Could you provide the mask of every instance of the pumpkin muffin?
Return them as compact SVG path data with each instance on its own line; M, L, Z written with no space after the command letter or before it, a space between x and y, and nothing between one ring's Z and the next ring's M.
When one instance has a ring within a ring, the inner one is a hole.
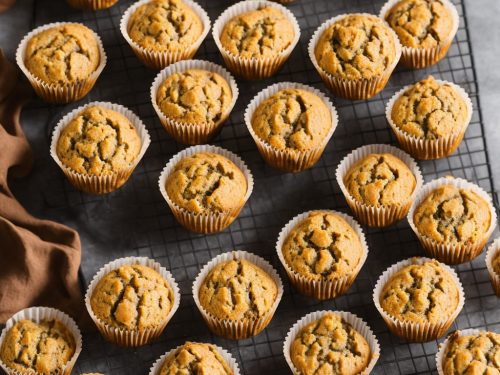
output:
M119 0L67 0L68 4L69 4L73 7L78 9L91 10L100 10L109 8L116 4Z
M490 279L493 289L498 297L500 297L500 240L498 239L493 242L488 249L486 256L486 264Z

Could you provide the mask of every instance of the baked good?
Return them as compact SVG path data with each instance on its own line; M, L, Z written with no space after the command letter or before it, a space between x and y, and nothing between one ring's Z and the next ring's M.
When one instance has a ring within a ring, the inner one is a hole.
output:
M110 8L118 2L118 0L67 0L68 4L69 4L73 7L78 9L93 10L98 10Z
M498 237L488 248L485 259L485 261L491 284L496 295L500 297L500 240Z
M494 257L493 256L492 265L493 271L498 275L500 276L500 251L497 251Z

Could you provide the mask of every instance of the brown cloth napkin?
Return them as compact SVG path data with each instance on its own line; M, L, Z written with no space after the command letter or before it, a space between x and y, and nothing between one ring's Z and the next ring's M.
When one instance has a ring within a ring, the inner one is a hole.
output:
M31 95L31 91L18 81L17 70L4 56L0 49L0 323L5 323L8 318L21 309L31 306L51 306L63 310L79 321L84 315L84 307L78 280L78 271L81 257L79 236L75 231L61 224L36 218L30 215L15 198L8 186L7 175L11 177L22 177L30 171L33 161L33 157L28 143L21 128L19 120L20 112L23 105Z

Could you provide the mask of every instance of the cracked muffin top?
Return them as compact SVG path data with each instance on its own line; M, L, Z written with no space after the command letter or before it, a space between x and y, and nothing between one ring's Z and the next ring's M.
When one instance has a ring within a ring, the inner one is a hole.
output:
M182 374L189 375L193 374L227 375L232 375L233 372L225 360L219 352L216 346L210 344L190 342L186 342L185 344L166 357L160 370L157 375L173 375Z
M201 304L206 311L215 317L219 319L239 320L244 319L257 319L265 315L272 307L277 297L278 292L278 288L271 276L258 266L249 261L241 259L234 259L217 264L207 275L201 285L199 291L199 299Z
M28 42L26 46L24 61L26 68L35 76L46 83L59 85L70 84L74 84L85 80L96 70L100 63L100 53L97 39L92 31L84 25L78 24L63 24L63 25L51 27L33 36Z
M383 20L375 16L362 14L351 14L335 22L324 30L316 44L314 53L318 64L325 72L337 78L350 80L369 79L380 76L393 64L396 57L396 43L393 33Z
M458 331L450 335L443 357L442 369L444 375L494 375L500 373L500 334L487 331L481 331L480 333L469 335L460 335Z
M451 13L442 0L401 0L394 5L386 14L385 19L393 30L396 32L402 45L413 48L432 48L448 41L453 27L453 18Z
M292 362L301 375L324 374L334 374L351 375L360 374L368 365L371 359L371 351L366 339L339 315L332 313L326 313L321 318L310 323L301 329L293 341L290 348L290 354Z
M276 8L270 7L262 7L262 8L250 11L237 15L225 24L220 36L220 41L224 49L233 55L243 58L264 58L275 57L288 48L294 39L295 33L293 25L286 15Z
M57 143L56 152L59 159L66 167L80 174L101 176L113 174L131 168L141 150L141 139L135 127L125 116L113 110L96 105L88 107L83 110L62 129Z
M458 93L454 87L447 83L438 83L431 75L425 79L416 83L403 93L394 103L391 113L391 118L395 125L403 131L411 136L423 139L434 140L461 131L465 125L469 114L466 102L462 96Z
M177 163L166 181L166 190L169 197L174 203L192 213L200 214L230 212L242 206L247 190L247 183L245 175L232 161L221 155L208 152L200 152L184 158Z
M386 282L380 295L380 304L382 309L400 321L409 321L419 323L429 322L436 323L447 319L455 312L459 302L459 287L448 270L446 270L437 260L430 260L420 264L412 264L404 267L398 271Z
M128 34L132 40L144 49L163 52L168 51L176 51L183 50L195 43L203 33L204 27L202 21L195 11L182 0L151 0L151 1L137 8L130 17L127 27Z
M113 327L128 330L140 330L153 328L162 324L173 307L174 301L174 293L168 282L156 271L152 268L137 264L122 266L105 275L97 284L91 295L90 303L93 313L104 323Z
M75 339L70 331L64 324L57 320L46 320L36 323L30 320L21 320L16 323L7 331L0 350L0 356L2 361L11 369L24 373L31 373L52 374L63 368L75 353L76 346Z
M292 149L300 151L312 149L322 144L332 126L330 110L320 97L308 91L300 89L284 89L274 94L259 105L252 116L251 125L257 136L270 145L278 149Z
M289 267L302 276L316 280L341 278L350 274L356 269L365 251L356 232L341 216L325 211L316 211L311 213L294 227L284 242L282 249L285 260Z
M158 105L163 113L168 117L180 122L194 124L216 124L225 118L228 108L232 101L232 92L227 81L217 73L204 70L195 69L191 69L181 73L176 73L169 76L162 82L158 89L156 99Z
M473 244L482 240L490 225L491 216L488 202L471 190L458 188L452 185L445 185L439 187L434 190L419 204L414 213L413 220L419 234L420 234L441 243L454 243Z
M399 158L391 154L386 153L384 154L370 154L357 162L351 167L343 180L346 187L350 195L357 201L370 206L386 206L403 205L407 203L416 186L416 179L409 167Z

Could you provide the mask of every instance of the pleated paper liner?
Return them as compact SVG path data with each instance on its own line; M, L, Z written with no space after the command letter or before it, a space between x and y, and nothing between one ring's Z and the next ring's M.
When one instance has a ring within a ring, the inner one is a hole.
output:
M374 144L360 147L352 152L342 159L337 168L336 173L336 179L347 202L353 212L355 217L363 224L373 227L384 227L389 226L402 219L406 216L416 195L423 183L422 175L416 162L407 154L401 150L393 146L384 144ZM416 185L412 194L404 199L399 205L385 206L371 206L358 201L352 197L344 183L344 178L356 162L373 153L379 154L386 153L393 155L403 161L413 174L416 180Z
M366 260L368 253L368 247L363 230L359 225L351 216L332 210L312 210L298 215L291 219L282 229L278 237L276 245L276 251L279 258L288 275L290 281L293 285L300 293L319 300L323 300L332 299L346 292L350 287L354 281ZM339 216L345 220L352 228L359 237L362 248L362 255L356 267L351 273L336 279L323 278L319 280L312 279L293 270L287 262L282 251L284 243L292 230L314 212L325 212Z
M187 229L199 233L209 233L220 232L230 225L236 218L253 191L254 182L251 172L241 158L233 153L220 147L208 145L199 145L187 148L172 157L163 170L159 177L159 188L162 195L171 209L177 221ZM201 152L206 152L218 154L232 161L243 173L247 182L247 191L240 206L231 211L225 212L218 212L198 214L189 211L177 205L168 195L165 186L168 178L179 161L185 158Z
M267 326L273 317L281 299L283 294L283 284L277 272L268 261L258 256L248 252L239 250L233 251L221 254L214 258L203 267L193 283L192 290L194 300L204 320L212 332L217 335L228 339L237 340L241 340L249 338L258 334ZM262 316L256 319L244 319L238 320L220 319L214 316L204 309L199 299L199 291L203 282L211 270L219 264L235 259L239 259L246 260L263 269L274 281L277 287L277 295L275 300L269 311Z
M442 0L443 4L449 12L452 18L453 24L446 39L440 42L437 46L430 48L413 48L402 45L402 53L400 61L401 64L409 68L418 69L428 67L435 64L445 56L449 49L457 32L459 24L459 16L456 8L449 0ZM388 13L400 0L390 0L385 3L380 12L379 17L385 20Z
M199 4L191 0L183 0L183 2L191 8L198 16L201 20L203 25L203 29L202 33L197 40L193 44L185 46L185 48L171 51L159 51L145 48L141 46L132 39L128 32L128 26L130 18L135 11L141 6L150 2L152 0L140 0L131 5L124 13L120 21L120 32L130 46L137 57L141 61L150 68L158 70L162 69L175 62L192 58L195 54L203 41L206 37L211 27L211 23L207 13Z
M130 110L121 105L107 102L92 102L77 108L68 113L61 119L53 130L50 151L52 157L67 177L70 183L78 189L88 193L97 194L105 194L114 191L123 185L128 179L144 155L150 143L150 137L146 127L139 117ZM99 176L100 175L91 175L78 173L64 165L57 155L57 144L62 130L82 111L91 106L100 106L117 112L126 117L136 129L141 141L141 148L139 153L134 161L129 168L121 170L111 174Z
M367 16L374 18L378 18L377 16L366 13L355 13L351 14L342 14L334 17L326 21L316 29L308 44L308 50L309 56L315 68L326 85L332 92L336 96L351 100L360 100L369 99L384 89L401 56L401 46L398 38L395 32L387 26L393 38L395 46L395 56L393 61L380 76L375 77L368 79L349 80L335 77L324 70L319 65L315 55L315 48L321 36L325 30L333 24L348 16L354 15Z
M68 4L69 4L73 7L78 9L91 10L98 10L105 9L109 8L118 2L118 0L67 0Z
M162 70L156 77L151 88L151 102L163 126L169 135L177 141L186 144L192 145L206 143L219 132L223 124L229 116L238 98L239 92L236 82L232 75L225 69L211 62L199 60L184 60L173 64ZM168 77L176 73L181 73L191 69L197 69L209 71L218 74L226 80L232 92L232 100L230 104L221 115L221 117L217 122L205 123L189 123L178 121L164 114L158 105L156 100L158 88Z
M477 257L482 251L492 233L495 228L497 220L497 216L490 196L480 187L461 178L444 177L432 181L424 185L417 194L407 216L410 226L417 236L427 255L447 264L457 264L470 261ZM444 185L451 185L461 189L471 190L488 203L490 214L490 226L480 239L475 243L450 243L438 242L424 235L420 234L416 225L413 219L415 211L417 208L432 191Z
M241 78L251 80L267 78L275 74L289 57L300 38L300 28L298 22L292 12L282 5L268 1L262 0L250 0L246 1L241 1L229 7L218 17L213 26L212 34L215 42L224 60L226 67L233 73ZM269 7L274 8L280 11L289 19L293 26L294 30L294 39L288 47L273 57L259 58L245 58L235 55L224 49L220 37L225 25L233 18L241 14L261 8L262 7Z
M225 361L231 370L233 375L240 375L239 367L237 362L228 351L214 344L210 344L216 348L218 352ZM157 359L151 367L148 375L159 375L161 368L168 357L174 353L184 345L180 345L175 348L170 350Z
M48 83L43 81L29 71L25 64L25 55L27 44L31 38L43 31L51 28L71 24L86 26L82 24L71 22L55 22L38 27L33 30L24 36L19 45L16 51L16 63L27 78L38 96L47 102L58 103L67 103L76 101L84 97L91 90L105 66L107 61L107 57L101 40L98 34L91 30L98 44L100 61L98 66L94 72L89 75L86 79L72 83L60 84Z
M282 82L271 85L257 94L252 100L247 107L244 115L245 123L256 144L261 155L268 164L273 167L282 170L290 172L299 172L311 167L318 161L335 130L338 124L338 116L335 108L327 96L320 91L312 87L298 83L286 82ZM330 129L322 142L315 148L308 150L298 150L289 148L283 149L277 149L259 137L255 132L252 126L252 118L255 111L263 101L267 100L271 96L284 89L299 89L307 91L314 94L320 98L329 109L331 120Z
M492 262L495 258L500 257L500 238L497 238L490 246L487 251L485 260L490 279L493 289L498 298L500 296L500 274L494 271Z
M16 323L22 320L29 320L38 323L47 320L57 320L63 324L71 333L75 342L75 351L73 355L67 363L54 374L60 375L70 375L78 357L80 355L82 348L82 337L79 329L74 320L66 314L56 309L47 307L33 307L21 310L15 314L7 321L0 337L0 348L1 348L7 333ZM40 374L34 371L18 371L7 366L0 357L0 367L9 375L13 375Z
M124 347L137 347L145 345L153 341L160 336L171 319L179 307L181 297L178 285L170 272L159 263L151 259L144 257L128 257L117 259L103 266L94 276L87 289L85 297L85 304L88 312L103 337L108 341ZM112 326L99 318L93 311L91 305L91 298L96 287L101 279L111 272L123 266L129 265L140 265L148 267L158 272L168 283L172 290L174 300L171 309L168 314L162 322L157 322L159 326L140 330L129 330Z
M340 316L344 321L348 323L360 334L364 337L368 344L371 352L371 358L367 367L359 375L368 375L373 369L380 355L380 347L377 339L370 327L361 319L354 314L343 311L326 311L325 310L312 312L306 315L294 324L288 332L284 342L283 349L284 356L289 367L294 375L302 375L296 368L292 361L290 353L291 347L295 338L304 327L314 321L321 319L325 314L332 313Z
M393 265L383 272L376 283L373 294L373 301L377 309L392 333L410 342L426 342L431 341L443 336L452 324L464 306L465 297L462 285L455 271L450 267L444 264L441 264L451 275L457 286L459 293L459 299L456 310L448 317L443 317L442 321L433 323L428 321L421 323L403 320L399 320L384 310L380 304L380 297L384 287L397 272L407 266L417 264L422 264L432 259L421 257L414 257L399 262Z
M397 139L399 144L404 150L417 159L427 160L444 158L452 154L457 149L461 142L472 117L473 109L472 103L468 95L463 88L451 82L440 80L435 80L441 85L446 84L451 86L462 97L466 104L468 113L467 118L462 127L450 135L433 140L429 139L418 138L405 132L395 124L392 118L392 111L396 101L409 89L414 85L407 85L393 95L387 104L386 109L386 118L394 133Z

